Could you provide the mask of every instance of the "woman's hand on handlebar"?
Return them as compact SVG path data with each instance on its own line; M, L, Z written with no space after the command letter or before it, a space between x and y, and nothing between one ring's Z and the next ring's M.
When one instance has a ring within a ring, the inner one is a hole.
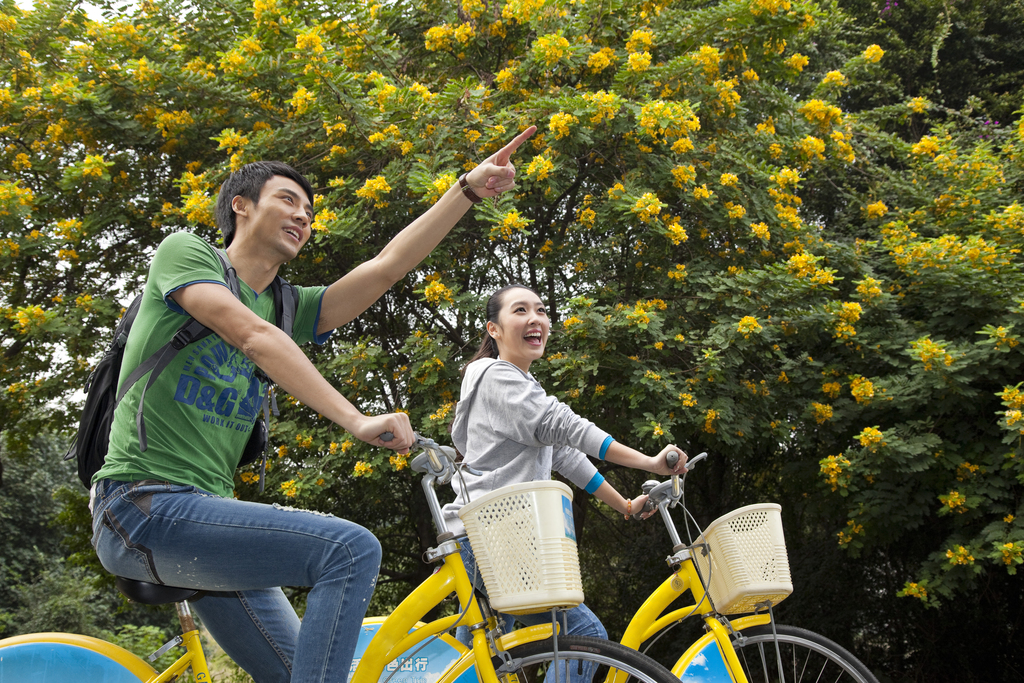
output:
M654 459L655 469L649 470L653 473L663 475L675 475L682 474L687 471L686 465L687 459L687 454L680 448L671 443L664 448ZM675 458L668 458L670 453L675 453L678 457L674 465L669 462Z
M633 519L640 519L645 520L656 512L656 508L652 507L648 510L644 510L644 509L648 502L648 494L643 494L631 500L630 508L629 508Z
M401 453L408 453L415 442L415 434L412 428L408 415L404 413L391 413L375 416L366 416L352 432L355 437L371 445L392 449ZM389 439L384 438L388 433L392 437Z

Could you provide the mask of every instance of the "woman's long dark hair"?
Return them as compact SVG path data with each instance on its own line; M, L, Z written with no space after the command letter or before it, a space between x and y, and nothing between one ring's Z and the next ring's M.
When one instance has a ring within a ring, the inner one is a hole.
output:
M494 292L489 298L486 305L486 320L480 345L476 352L462 368L460 375L464 376L465 371L469 364L482 358L498 358L498 349L496 341L487 331L486 322L498 323L498 319L504 300L504 294L513 289L524 289L532 292L540 297L539 293L529 286L518 284L509 284Z

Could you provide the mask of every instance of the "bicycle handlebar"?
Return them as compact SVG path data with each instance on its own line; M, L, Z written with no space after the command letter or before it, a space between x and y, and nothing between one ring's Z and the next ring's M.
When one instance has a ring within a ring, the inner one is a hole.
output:
M678 475L673 475L670 480L658 483L652 482L645 484L644 488L647 489L649 484L655 484L647 491L649 500L653 505L658 506L665 502L675 503L680 499L682 491ZM687 461L687 471L691 470L693 466L697 464L708 457L708 452L703 452Z

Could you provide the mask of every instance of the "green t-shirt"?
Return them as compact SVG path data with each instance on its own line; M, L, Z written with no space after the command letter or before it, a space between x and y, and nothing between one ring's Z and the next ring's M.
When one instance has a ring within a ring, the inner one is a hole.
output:
M149 375L142 377L127 393L115 410L104 466L94 475L93 481L106 478L122 481L154 479L195 486L228 498L232 495L234 472L262 405L262 384L253 375L256 367L243 353L212 334L181 349L146 393L144 413L148 445L145 452L140 451L135 418L141 394ZM158 248L152 262L139 311L128 338L119 383L124 381L132 370L170 340L188 316L169 295L190 284L209 282L227 286L221 263L212 247L193 234L181 232L168 236ZM322 344L330 334L316 335L324 287L300 287L292 337L298 345L311 341ZM273 293L270 287L258 295L240 280L241 302L264 320L275 322Z

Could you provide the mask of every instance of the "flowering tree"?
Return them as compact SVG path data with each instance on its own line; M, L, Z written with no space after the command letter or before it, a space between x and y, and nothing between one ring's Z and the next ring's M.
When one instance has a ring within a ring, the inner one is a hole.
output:
M1024 555L1022 519L1021 269L1024 211L1018 202L1024 129L992 125L890 88L884 102L856 95L890 77L883 47L849 42L847 17L800 0L733 0L719 3L529 0L406 3L144 2L135 13L91 21L70 3L49 3L25 14L8 0L2 6L4 74L0 83L0 305L5 318L0 428L10 442L42 423L68 424L62 401L78 389L124 302L141 282L151 249L171 230L192 229L216 241L211 207L226 173L249 161L275 157L296 165L317 187L315 237L284 276L299 284L324 283L371 256L476 162L531 123L541 128L517 157L519 192L478 206L422 266L314 355L320 370L365 410L403 409L426 435L444 439L459 390L459 366L478 343L482 297L511 280L531 285L547 300L555 332L537 374L564 401L620 438L653 452L668 440L714 455L692 486L704 523L731 507L768 498L783 501L796 574L814 594L813 559L800 553L820 538L858 573L844 589L889 604L942 606L943 599L976 591L981 578L1002 587ZM271 427L276 449L264 498L331 510L374 527L387 549L380 601L386 604L424 572L418 557L434 536L401 456L369 448L299 405L286 405ZM584 553L598 606L637 603L650 582L625 580L613 568L628 566L619 523L588 499ZM864 609L832 634L898 656L902 646ZM255 470L239 472L237 496L258 499Z

